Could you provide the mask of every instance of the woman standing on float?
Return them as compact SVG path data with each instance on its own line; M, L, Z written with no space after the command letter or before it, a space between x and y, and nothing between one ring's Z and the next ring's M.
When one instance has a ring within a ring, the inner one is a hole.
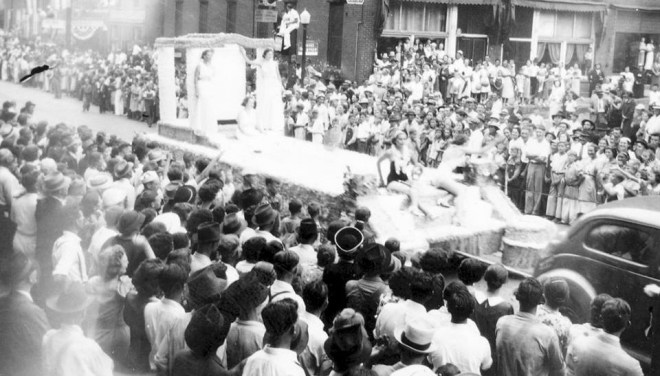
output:
M263 53L261 59L250 60L247 56L245 49L241 47L241 52L247 64L255 65L257 69L256 87L257 117L257 128L261 131L274 131L283 134L284 130L284 106L282 98L283 90L282 80L279 71L278 62L274 60L274 53L272 49L266 49Z
M206 135L216 129L217 123L214 108L218 104L214 103L213 86L213 80L215 72L212 66L212 60L214 51L209 49L204 51L201 56L201 61L194 71L194 94L197 100L196 107L192 120L193 124L193 129L196 134L202 135Z

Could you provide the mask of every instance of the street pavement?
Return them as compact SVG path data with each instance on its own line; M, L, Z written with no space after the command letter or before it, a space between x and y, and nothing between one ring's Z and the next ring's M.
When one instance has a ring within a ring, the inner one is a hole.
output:
M82 112L82 101L64 96L60 99L56 99L52 93L48 93L36 88L30 88L0 80L0 102L11 100L16 102L18 111L28 100L36 104L34 119L36 123L43 120L52 125L62 122L73 126L88 125L94 132L102 131L109 135L114 134L126 141L130 142L136 133L154 133L158 130L155 125L150 129L146 123L130 120L123 116L117 116L113 114L99 114L98 106L92 106L89 112Z

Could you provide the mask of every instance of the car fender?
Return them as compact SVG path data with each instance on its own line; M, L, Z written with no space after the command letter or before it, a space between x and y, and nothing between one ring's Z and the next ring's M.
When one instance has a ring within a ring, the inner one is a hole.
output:
M570 298L568 298L580 307L573 307L578 309L576 313L579 317L581 321L587 321L589 318L590 306L592 300L596 297L597 293L591 283L585 278L583 276L572 270L566 269L555 269L539 275L537 278L541 283L551 278L562 278L567 281L570 291Z

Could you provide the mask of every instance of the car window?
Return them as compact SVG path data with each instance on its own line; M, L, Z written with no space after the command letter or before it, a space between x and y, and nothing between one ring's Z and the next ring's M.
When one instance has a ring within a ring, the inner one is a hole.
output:
M650 234L642 229L620 224L602 224L596 226L590 231L585 239L585 245L593 249L627 260L649 266L654 260L652 244L653 239Z

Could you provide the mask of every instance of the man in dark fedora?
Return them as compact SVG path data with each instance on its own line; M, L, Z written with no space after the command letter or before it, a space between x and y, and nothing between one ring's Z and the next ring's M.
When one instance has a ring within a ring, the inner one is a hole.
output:
M204 268L212 264L217 258L217 250L220 239L220 224L213 222L207 222L199 225L197 229L197 248L191 257L191 275L195 272Z
M389 267L391 263L391 252L381 244L373 243L364 246L357 256L356 261L359 270L362 274L362 278L355 280L348 281L345 288L347 303L347 307L352 308L361 313L365 318L365 327L369 335L370 339L372 339L375 326L377 309L382 295L386 292L388 288L386 283L382 279L380 275L384 273Z
M42 190L44 197L38 200L35 213L37 228L36 252L35 256L40 268L41 277L33 292L35 300L38 304L43 305L45 298L52 292L48 289L52 286L52 255L53 245L58 238L63 235L64 225L64 221L61 220L63 206L66 199L71 179L58 172L54 172L44 177L42 183Z
M330 327L334 318L339 312L346 307L346 299L345 288L347 281L359 279L359 271L354 261L364 241L364 237L360 230L354 227L347 226L338 230L334 236L334 241L339 259L337 263L326 266L323 275L323 281L328 287L329 292L328 299L328 306L324 313L323 319L326 327Z
M277 230L276 224L279 223L279 213L270 206L268 203L262 204L257 207L252 218L252 223L255 227L255 232L254 236L263 236L268 242L273 241L277 241L282 242L272 233Z
M296 231L297 232L298 246L293 247L289 249L299 255L301 265L316 265L317 259L316 251L313 246L318 237L318 229L314 220L310 218L305 218L300 223L300 225Z
M5 375L28 376L42 374L42 352L41 348L43 336L50 327L45 312L34 303L30 291L37 281L37 264L22 252L16 252L10 258L3 261L0 271L3 285L10 289L9 293L0 300L0 332L2 336L0 343L0 374Z
M65 291L48 299L46 303L49 309L61 324L59 329L54 329L47 332L43 339L43 347L44 369L49 370L49 374L57 376L86 374L91 375L113 375L113 361L100 347L95 341L85 336L80 326L85 314L86 309L93 300L86 294L84 286L80 283L72 283Z

